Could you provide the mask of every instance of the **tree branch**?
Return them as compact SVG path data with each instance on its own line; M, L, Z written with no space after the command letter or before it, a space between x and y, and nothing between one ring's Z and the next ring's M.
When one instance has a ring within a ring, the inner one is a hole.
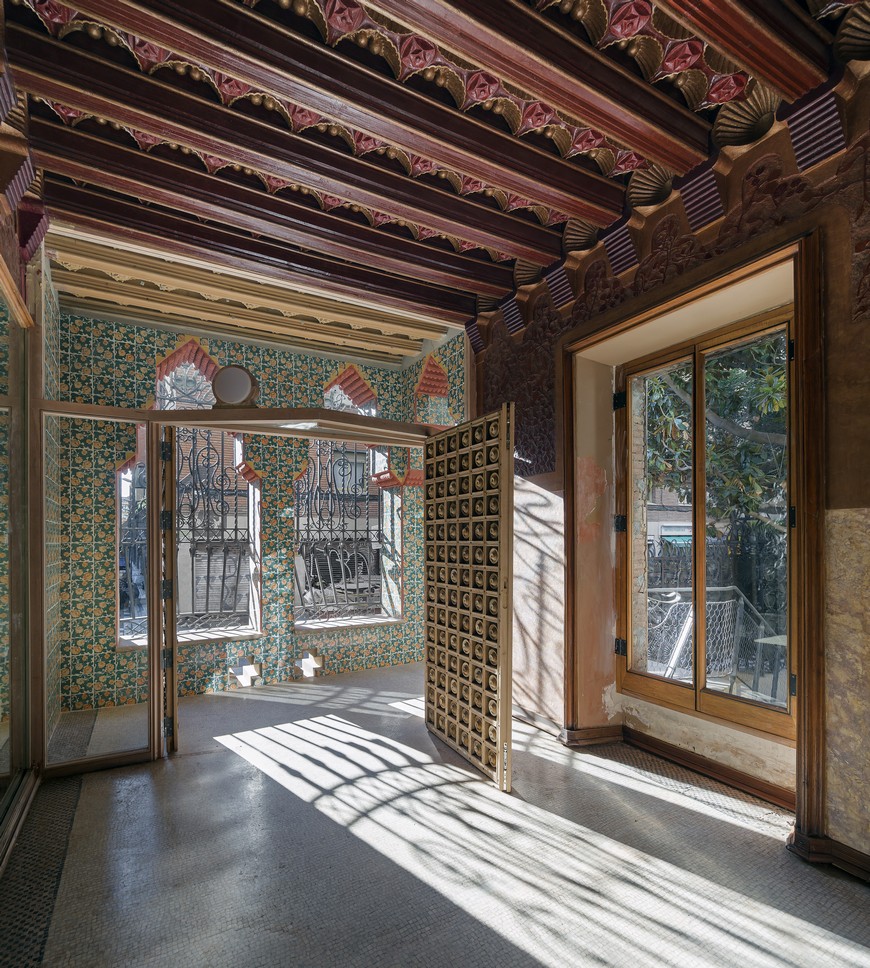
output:
M782 434L757 431L745 428L707 409L706 414L706 420L713 426L740 438L755 442L783 447L787 446L787 436ZM670 376L664 375L661 380L673 391L675 395L690 407L693 405L691 396L674 383Z

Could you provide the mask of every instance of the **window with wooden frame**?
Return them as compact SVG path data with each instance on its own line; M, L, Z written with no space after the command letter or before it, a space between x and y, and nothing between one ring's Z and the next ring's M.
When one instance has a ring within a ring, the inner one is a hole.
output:
M791 691L790 548L794 516L790 466L791 358L791 315L781 310L623 366L617 376L627 404L617 415L626 447L621 473L627 535L623 565L622 626L626 631L624 658L620 659L619 682L621 690L676 708L693 710L789 738L795 734Z
M243 436L229 432L191 426L176 429L176 598L178 639L210 641L258 637L261 632L260 569L260 480L245 461ZM117 641L120 648L144 648L147 643L148 621L146 587L147 560L145 426L137 428L137 452L116 472L117 594ZM190 340L158 366L156 389L157 410L208 409L215 403L210 383L217 366L195 340Z
M375 620L395 620L401 617L401 560L400 525L395 497L380 489L374 478L382 452L365 445L325 439L311 439L306 465L294 483L294 521L296 534L294 624L297 629L319 629L325 624L344 626L371 624ZM378 415L378 401L373 389L358 368L352 363L339 372L324 388L324 405L327 409L373 417Z

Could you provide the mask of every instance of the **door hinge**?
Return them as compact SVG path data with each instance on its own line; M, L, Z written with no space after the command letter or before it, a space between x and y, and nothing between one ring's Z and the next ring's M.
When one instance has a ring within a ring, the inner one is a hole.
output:
M615 654L618 656L627 656L627 643L626 639L622 638L615 638Z
M613 525L615 533L625 533L627 530L627 519L626 515L615 515L613 521Z
M788 340L788 361L794 361L795 357L795 340L792 338Z
M167 717L164 717L163 724L163 731L165 737L172 737L174 734L174 721L173 717Z
M174 583L172 579L164 579L162 582L162 598L165 602L173 597L174 589Z
M161 513L161 529L166 532L172 528L173 520L173 512L170 510L163 510Z
M790 695L795 698L797 694L797 674L791 674L790 679Z
M160 453L162 461L170 461L172 458L172 445L170 441L162 441L160 447Z
M161 668L164 670L171 668L173 663L173 650L169 647L161 649Z
M627 395L626 391L618 391L613 394L613 410L615 411L626 408L627 403Z
M789 506L789 525L792 529L796 528L796 506Z

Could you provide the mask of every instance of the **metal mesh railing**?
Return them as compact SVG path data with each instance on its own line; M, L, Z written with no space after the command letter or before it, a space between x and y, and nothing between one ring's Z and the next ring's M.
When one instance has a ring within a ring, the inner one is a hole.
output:
M708 680L727 679L730 689L741 672L751 672L755 683L758 679L759 639L774 635L774 629L737 586L707 587L705 613L706 676ZM692 588L660 588L648 593L647 652L647 671L677 679L691 679L693 662L693 615Z

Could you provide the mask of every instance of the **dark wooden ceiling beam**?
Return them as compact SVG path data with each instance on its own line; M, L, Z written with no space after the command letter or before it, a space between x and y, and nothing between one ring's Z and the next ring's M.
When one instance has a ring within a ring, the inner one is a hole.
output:
M219 70L262 90L469 175L595 224L608 225L623 212L623 190L619 184L587 171L541 149L351 61L337 51L292 32L240 4L219 0L87 0L74 6L82 13L190 58L193 63Z
M359 204L540 265L549 265L561 254L561 238L558 232L373 164L192 95L136 71L124 69L10 22L6 24L8 54L19 89L188 147Z
M141 204L63 182L49 175L45 180L45 202L54 217L103 235L149 246L162 252L186 255L222 266L256 272L267 278L278 278L305 291L337 296L343 295L375 305L419 313L427 309L432 319L462 324L475 313L475 298L468 294L380 273L354 265L339 263L306 253L297 253L268 240L249 237L222 227L203 223Z
M366 0L366 6L395 20L463 58L571 117L582 121L681 175L707 158L709 147L709 126L704 119L681 106L607 56L531 8L525 0L420 0L411 5L405 0Z
M409 278L499 298L513 289L512 267L463 256L397 236L261 191L141 152L38 118L31 118L30 141L37 165L51 172L246 231L261 234L278 241Z
M657 0L657 5L675 20L701 37L753 76L779 93L788 101L794 100L828 80L830 65L830 49L817 27L808 16L803 17L791 6L776 0L741 0L737 2L723 2L719 0Z

